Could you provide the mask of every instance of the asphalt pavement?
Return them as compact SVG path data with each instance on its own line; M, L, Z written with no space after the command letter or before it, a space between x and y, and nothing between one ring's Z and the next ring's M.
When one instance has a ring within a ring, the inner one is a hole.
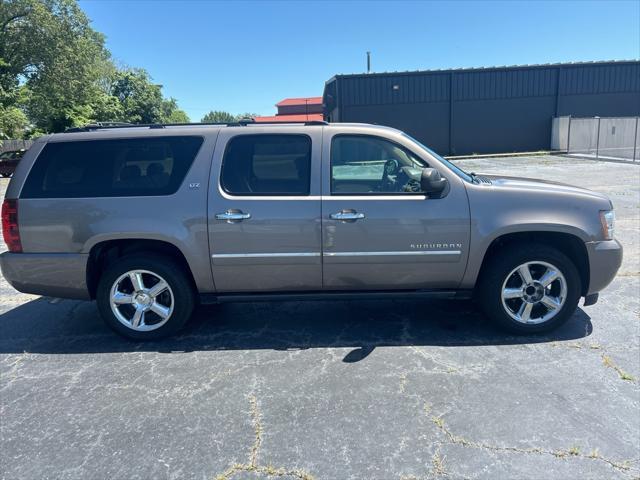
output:
M495 329L468 301L382 300L228 304L199 308L191 325L178 337L158 342L138 344L118 337L101 322L95 304L18 294L0 277L0 470L3 479L254 479L277 478L320 479L589 479L640 478L640 166L546 156L459 161L461 166L472 171L550 179L584 186L611 196L617 212L616 234L626 249L620 273L595 306L580 308L564 327L546 336L514 337ZM0 192L3 196L8 180L0 180Z

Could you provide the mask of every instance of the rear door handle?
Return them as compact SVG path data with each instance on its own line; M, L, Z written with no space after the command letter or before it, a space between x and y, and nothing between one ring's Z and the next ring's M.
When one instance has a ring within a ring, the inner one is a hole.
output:
M242 212L241 210L236 210L230 209L225 212L216 214L215 217L218 220L222 220L228 223L234 223L249 219L251 218L251 214Z
M330 219L346 222L354 222L360 219L364 219L366 214L358 212L354 210L340 210L342 211L330 214Z

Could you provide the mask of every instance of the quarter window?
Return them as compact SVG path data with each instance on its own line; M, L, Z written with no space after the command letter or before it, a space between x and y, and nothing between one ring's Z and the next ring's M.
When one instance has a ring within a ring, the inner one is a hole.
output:
M108 140L61 142L47 144L37 159L25 184L22 195L26 198L66 198L167 195L175 193L186 175L203 141L203 137L189 136L162 137Z
M338 135L333 138L331 149L331 193L339 195L352 194L356 195L377 194L412 194L421 193L420 180L423 168L427 167L426 163L404 148L395 143L378 137L357 135Z
M310 190L311 154L311 139L305 135L292 135L278 134L276 135L239 135L231 139L227 145L222 164L221 181L222 188L227 192L234 195L261 195L265 196L308 195Z

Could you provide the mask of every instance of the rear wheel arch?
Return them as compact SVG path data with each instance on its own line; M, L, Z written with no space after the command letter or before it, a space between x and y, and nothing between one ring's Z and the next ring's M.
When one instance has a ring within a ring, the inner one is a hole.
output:
M189 320L198 300L188 274L177 259L153 252L145 251L139 254L134 251L116 259L106 269L99 279L96 298L98 310L108 326L121 335L136 340L150 340L162 338L171 335L181 329Z
M524 245L533 243L538 244L545 245L556 248L570 259L577 269L579 273L581 281L581 295L586 295L588 291L590 275L590 271L588 253L584 241L578 236L568 233L549 231L530 231L526 232L517 232L504 234L494 239L485 252L481 266L477 278L479 279L485 270L491 259L500 254L500 251L506 247L516 244L520 244Z
M197 291L195 281L187 259L180 249L172 243L160 240L140 239L133 238L129 239L119 239L102 241L92 246L90 250L87 265L87 284L91 300L95 299L98 285L102 274L108 267L109 264L122 257L138 254L147 254L151 253L157 255L171 258L175 261L183 268L189 279L195 292Z

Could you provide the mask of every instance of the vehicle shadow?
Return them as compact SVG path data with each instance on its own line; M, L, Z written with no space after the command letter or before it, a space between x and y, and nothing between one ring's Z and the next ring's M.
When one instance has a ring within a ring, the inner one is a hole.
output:
M161 352L264 349L280 350L322 348L354 348L344 358L344 362L355 362L364 358L377 347L400 346L472 346L529 344L580 339L591 335L592 327L590 317L581 309L561 328L549 334L530 336L513 336L496 329L469 301L417 300L311 301L303 302L262 302L227 304L199 307L189 325L179 335L160 341L134 342L116 335L100 319L95 303L65 300L54 302L46 298L39 298L0 314L0 353L86 354L137 351Z

